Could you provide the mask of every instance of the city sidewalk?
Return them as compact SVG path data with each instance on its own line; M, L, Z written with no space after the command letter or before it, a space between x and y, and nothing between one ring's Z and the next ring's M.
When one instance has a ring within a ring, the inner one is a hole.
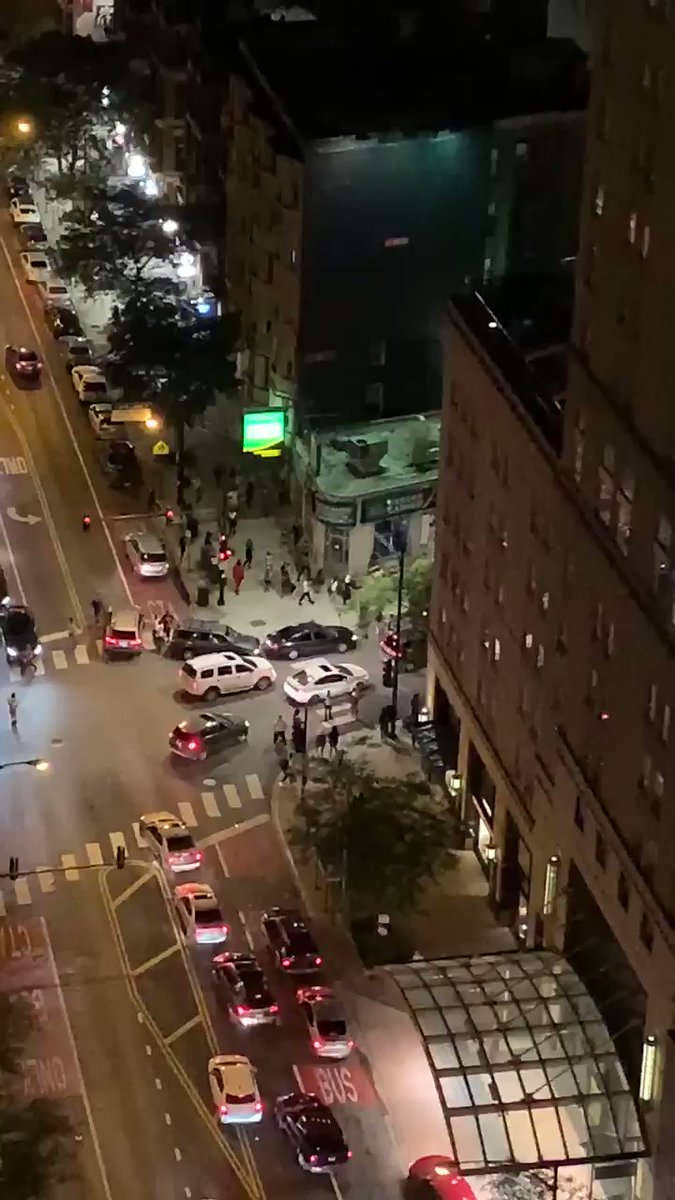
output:
M452 1152L424 1048L397 985L383 967L366 971L351 937L339 917L327 909L326 892L316 861L297 858L289 842L289 833L295 822L299 793L298 785L276 784L272 791L272 818L304 904L310 916L321 948L340 982L339 986L360 1049L365 1053L399 1153L403 1171L416 1156ZM498 924L488 904L486 880L472 851L455 851L456 864L423 898L421 907L410 923L418 957L422 959L504 952L516 947L511 932ZM380 744L377 735L360 732L345 737L342 744L349 755L365 760L380 775L403 777L419 771L417 755L412 746Z

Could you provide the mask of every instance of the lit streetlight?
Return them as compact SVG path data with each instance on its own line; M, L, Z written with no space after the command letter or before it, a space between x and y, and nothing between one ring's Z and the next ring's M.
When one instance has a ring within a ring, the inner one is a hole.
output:
M161 227L163 232L170 236L177 235L179 228L178 222L172 218L167 218L162 223Z
M24 136L30 135L33 130L32 122L26 118L19 118L16 123L16 129L18 133Z
M145 419L145 427L149 430L156 430L160 427L160 423L157 417L152 416Z
M50 764L47 760L41 759L28 759L24 760L14 760L0 764L0 770L12 767L21 766L28 766L32 767L39 772L44 772L50 769Z

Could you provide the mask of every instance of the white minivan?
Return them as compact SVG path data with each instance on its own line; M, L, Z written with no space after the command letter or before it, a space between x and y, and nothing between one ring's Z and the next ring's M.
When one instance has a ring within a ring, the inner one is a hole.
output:
M186 695L202 698L208 701L214 700L219 696L252 689L263 691L272 686L276 679L276 673L270 662L266 659L254 656L241 656L233 652L221 652L196 657L182 665L179 673L182 688Z

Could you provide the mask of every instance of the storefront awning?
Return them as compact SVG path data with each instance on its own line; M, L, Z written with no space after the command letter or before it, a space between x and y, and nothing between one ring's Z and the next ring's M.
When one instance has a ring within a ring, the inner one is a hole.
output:
M521 952L510 954L419 962L387 968L399 986L423 1040L440 1099L458 1167L462 1173L499 1171L505 1167L614 1161L625 1156L641 1156L647 1153L636 1107L614 1045L595 1004L577 975L562 957L548 952Z

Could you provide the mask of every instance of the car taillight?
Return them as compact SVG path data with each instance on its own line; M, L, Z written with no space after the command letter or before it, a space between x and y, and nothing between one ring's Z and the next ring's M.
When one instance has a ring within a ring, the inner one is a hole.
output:
M272 1013L277 1013L279 1010L279 1006L275 1004L274 1004L269 1007L269 1012Z
M348 1149L347 1154L347 1158L350 1159L352 1158L352 1153L351 1149Z
M348 1043L347 1041L348 1046L350 1049L353 1048L354 1044L354 1042L352 1039L348 1039Z
M315 1164L318 1162L318 1157L316 1154L312 1154L309 1159L310 1163Z
M262 1103L258 1101L255 1105L255 1109L258 1113L262 1111Z
M117 645L119 640L115 637L110 635L105 635L104 641L106 645Z
M229 927L225 924L224 924L220 927L222 933L227 936L229 932Z
M320 1049L322 1045L322 1042L318 1040L314 1040L312 1044L315 1049Z
M191 739L187 744L187 748L191 750L196 750L199 744L197 740Z
M250 1010L249 1006L245 1005L239 1005L235 1008L238 1015L243 1015L249 1012Z
M291 959L289 958L284 958L282 961L282 968L286 968L290 967L291 963Z
M203 854L200 850L195 852L195 857L198 862L201 862L203 858Z
M322 965L323 960L320 956L316 956L315 959L315 965L319 966Z
M222 1116L227 1115L228 1109L227 1105L221 1105L219 1109L220 1115Z
M137 638L134 638L131 643L134 646L138 646L142 645L141 639Z

